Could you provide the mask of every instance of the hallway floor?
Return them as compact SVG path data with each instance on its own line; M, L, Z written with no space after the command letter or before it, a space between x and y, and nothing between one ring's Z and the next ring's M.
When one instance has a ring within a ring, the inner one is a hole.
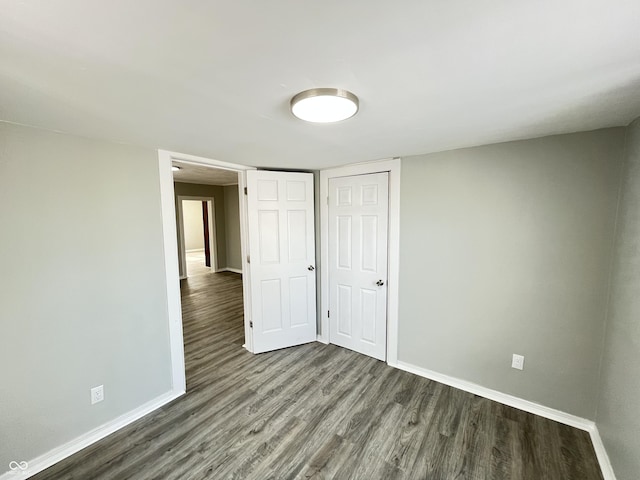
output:
M185 252L186 261L187 265L187 273L189 277L199 275L212 273L212 269L206 266L205 261L205 251L195 251L193 252Z

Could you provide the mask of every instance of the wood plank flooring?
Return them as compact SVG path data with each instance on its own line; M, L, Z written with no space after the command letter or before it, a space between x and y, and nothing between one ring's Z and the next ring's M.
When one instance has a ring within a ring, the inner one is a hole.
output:
M243 350L241 275L230 273L198 275L182 282L187 383L187 395L33 477L38 480L51 479L261 479L384 479L473 480L498 479L598 480L602 478L588 433L392 368L383 363L341 348L314 343L255 356Z

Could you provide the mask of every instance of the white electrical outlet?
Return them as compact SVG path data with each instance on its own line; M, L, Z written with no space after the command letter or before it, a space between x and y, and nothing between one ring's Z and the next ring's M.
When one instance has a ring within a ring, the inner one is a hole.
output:
M105 386L101 385L90 389L92 390L91 391L91 405L95 404L104 400L104 387Z
M512 361L512 368L520 370L523 370L524 366L524 356L516 354L513 354Z

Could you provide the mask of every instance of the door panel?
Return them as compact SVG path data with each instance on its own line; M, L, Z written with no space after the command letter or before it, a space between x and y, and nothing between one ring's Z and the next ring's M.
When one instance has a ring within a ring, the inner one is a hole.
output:
M258 353L316 341L316 297L313 174L264 171L247 171L247 186L252 304L253 338L253 352Z
M386 358L387 262L388 210L388 173L333 178L329 179L329 266L330 342L382 360Z

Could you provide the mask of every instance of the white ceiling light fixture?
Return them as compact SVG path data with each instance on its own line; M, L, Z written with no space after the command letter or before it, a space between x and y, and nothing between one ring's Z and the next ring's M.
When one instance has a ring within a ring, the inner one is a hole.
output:
M172 171L175 172L181 170L181 167L173 165L172 167Z
M358 112L359 106L359 101L356 95L346 90L334 88L317 88L304 91L294 96L291 100L290 104L293 115L300 119L310 122L317 123L329 123L341 121L349 118L353 116Z

